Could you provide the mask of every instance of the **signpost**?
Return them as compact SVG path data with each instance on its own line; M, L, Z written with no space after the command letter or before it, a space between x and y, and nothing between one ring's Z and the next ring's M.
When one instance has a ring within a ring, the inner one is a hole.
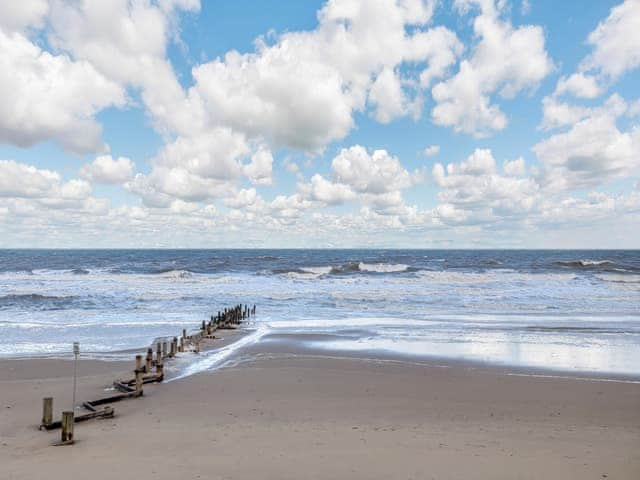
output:
M74 363L74 367L73 390L72 411L75 411L76 399L77 372L77 363L80 352L79 342L73 342Z

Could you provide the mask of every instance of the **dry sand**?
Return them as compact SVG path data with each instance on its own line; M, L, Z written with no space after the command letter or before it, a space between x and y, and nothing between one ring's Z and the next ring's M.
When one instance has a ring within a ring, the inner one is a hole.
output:
M70 402L71 362L43 360L0 360L0 480L84 478L89 479L369 479L640 479L640 385L631 383L510 375L501 370L454 363L447 367L393 360L376 361L305 354L290 355L265 343L249 358L230 367L155 386L145 386L144 398L114 404L117 418L76 425L76 445L65 447L50 447L60 433L37 431L42 397L53 395L56 415ZM106 395L102 388L131 367L130 363L82 361L79 399L84 400Z

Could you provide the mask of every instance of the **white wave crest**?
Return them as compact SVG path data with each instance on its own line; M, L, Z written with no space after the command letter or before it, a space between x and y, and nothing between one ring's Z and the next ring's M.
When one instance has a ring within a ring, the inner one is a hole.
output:
M640 283L640 275L634 275L612 274L601 274L599 275L595 275L595 277L603 281L617 283L629 283L633 284L636 283Z
M193 274L193 273L187 270L182 270L176 269L178 270L172 270L164 272L163 272L159 275L165 278L178 279L192 278Z
M371 264L367 264L362 262L358 264L361 271L383 273L388 273L401 272L405 271L409 268L408 265L402 264L387 264L383 263Z

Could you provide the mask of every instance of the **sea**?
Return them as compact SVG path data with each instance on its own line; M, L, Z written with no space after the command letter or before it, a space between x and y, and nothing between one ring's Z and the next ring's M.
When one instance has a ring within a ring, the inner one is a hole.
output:
M637 376L640 372L640 251L501 250L294 250L0 250L0 358L69 356L74 341L80 341L82 356L115 360L126 351L148 347L155 338L176 335L184 328L193 328L223 308L237 304L256 305L257 314L248 325L253 333L244 339L242 345L288 337L306 347L335 354L359 352L462 361L557 371L592 372Z

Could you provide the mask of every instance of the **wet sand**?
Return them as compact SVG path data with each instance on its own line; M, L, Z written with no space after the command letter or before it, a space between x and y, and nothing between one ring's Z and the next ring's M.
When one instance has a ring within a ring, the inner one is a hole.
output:
M116 418L75 425L77 443L70 447L52 447L60 432L38 432L42 397L53 395L56 415L70 402L71 362L43 360L0 360L0 479L124 478L133 479L217 478L228 479L347 479L461 479L640 479L640 385L627 382L511 375L507 369L483 368L469 364L382 358L375 360L326 353L285 350L280 343L266 341L248 349L227 367L159 385L145 385L144 397L115 404ZM133 363L82 361L78 399L84 400L105 395L104 387L129 370Z

